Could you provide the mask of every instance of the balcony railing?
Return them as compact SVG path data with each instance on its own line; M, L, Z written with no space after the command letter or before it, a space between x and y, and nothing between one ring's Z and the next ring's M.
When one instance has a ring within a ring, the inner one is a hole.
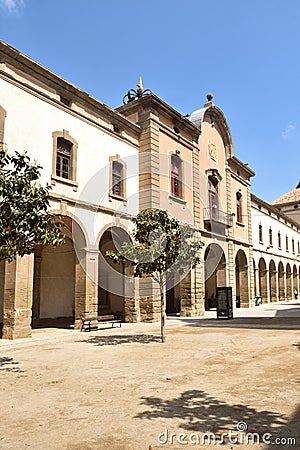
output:
M204 211L204 223L210 222L224 225L226 227L232 227L233 223L233 216L217 208L205 208Z

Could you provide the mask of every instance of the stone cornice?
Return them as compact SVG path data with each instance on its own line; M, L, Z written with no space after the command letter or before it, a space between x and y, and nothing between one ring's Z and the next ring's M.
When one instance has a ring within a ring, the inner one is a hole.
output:
M261 206L268 210L268 211L272 212L277 216L281 217L284 221L288 222L290 225L294 226L298 229L300 228L300 224L292 219L291 218L280 211L274 206L273 206L251 193L251 200L255 205L252 206L254 207Z
M255 172L244 163L237 158L236 156L232 156L228 161L228 162L230 166L234 166L242 170L250 177L251 177L255 176Z
M33 87L21 82L21 81L14 79L11 75L4 72L0 69L0 79L6 81L36 97L62 110L75 117L77 117L81 120L95 127L100 129L110 135L135 147L138 148L138 144L132 141L129 137L123 136L113 131L111 128L107 127L93 119L84 115L82 113L64 105L60 102L41 92ZM137 135L137 140L141 132L140 126Z
M130 214L122 211L117 211L114 209L102 206L101 205L83 201L63 195L54 193L50 193L49 196L50 201L61 203L59 202L65 202L69 205L73 207L79 206L78 208L96 212L101 212L106 214L131 220L134 217Z
M152 93L138 99L115 109L122 114L127 115L133 114L140 109L148 107L149 108L151 107L156 110L161 111L171 118L177 123L180 123L180 125L184 130L192 135L200 136L201 132L192 122L182 115L177 111L154 94Z
M11 66L17 68L25 73L34 77L38 80L51 87L58 90L62 89L70 93L73 101L79 100L80 105L96 108L98 113L102 113L103 116L108 117L115 123L117 123L130 130L137 135L139 135L141 131L139 126L128 119L117 111L111 108L90 95L86 92L75 86L45 67L30 58L11 46L0 40L0 64L7 61ZM45 94L37 89L35 90L45 97ZM29 89L33 89L32 87L23 83ZM4 72L6 76L10 75Z

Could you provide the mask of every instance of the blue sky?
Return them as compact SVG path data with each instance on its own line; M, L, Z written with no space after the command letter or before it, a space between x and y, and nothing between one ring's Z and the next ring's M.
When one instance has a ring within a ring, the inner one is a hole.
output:
M110 106L117 107L122 103L122 98L129 88L134 88L141 74L144 85L184 115L203 106L207 92L213 92L215 104L223 110L231 129L236 156L248 164L257 174L252 180L252 192L268 202L295 187L300 179L300 57L300 2L296 0L216 0L212 1L194 0L187 2L175 0L88 0L0 0L0 38Z

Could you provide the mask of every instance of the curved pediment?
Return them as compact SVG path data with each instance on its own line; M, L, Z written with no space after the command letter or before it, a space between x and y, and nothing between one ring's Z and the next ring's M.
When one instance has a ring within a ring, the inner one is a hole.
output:
M226 159L231 158L234 154L232 139L230 130L225 117L222 111L216 106L212 102L208 102L204 107L193 112L190 117L191 122L201 130L202 130L202 126L205 121L209 122L212 128L217 128L220 134L223 141L226 154Z

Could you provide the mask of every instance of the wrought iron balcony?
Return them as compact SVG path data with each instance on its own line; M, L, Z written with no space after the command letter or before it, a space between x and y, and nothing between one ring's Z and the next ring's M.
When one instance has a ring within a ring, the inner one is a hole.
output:
M233 223L233 216L217 208L204 208L204 225L207 227L208 224L210 224L209 228L211 228L211 223L223 225L227 228L232 227Z

